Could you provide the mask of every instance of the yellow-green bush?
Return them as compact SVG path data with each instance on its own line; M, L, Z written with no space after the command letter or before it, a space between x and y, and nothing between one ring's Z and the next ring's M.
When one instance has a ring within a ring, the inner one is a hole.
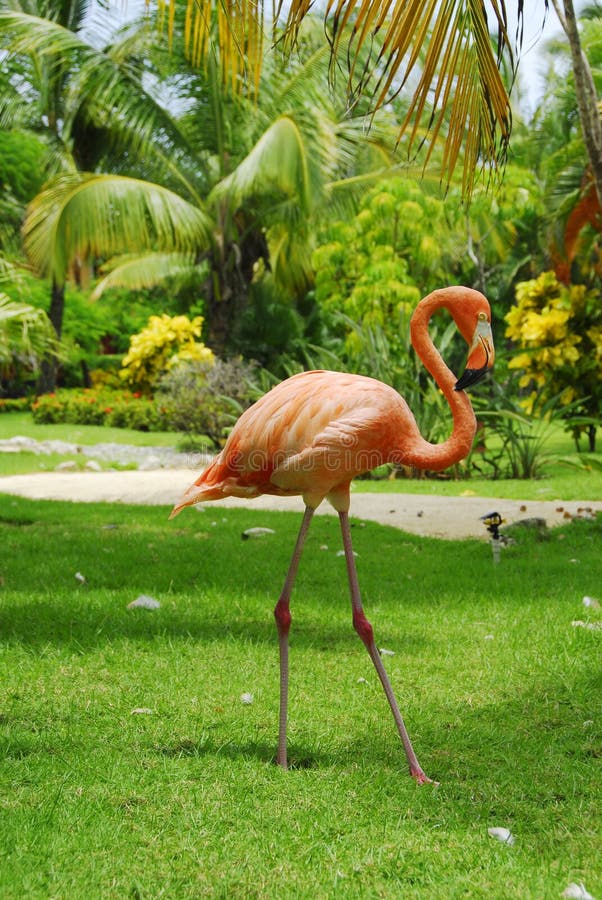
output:
M166 427L162 409L153 400L122 389L118 391L105 388L98 389L61 389L56 392L39 396L31 405L33 419L37 424L68 423L130 428L143 431L155 431L162 430Z
M198 316L191 320L187 316L181 315L172 317L165 314L150 317L146 328L131 338L129 351L122 361L121 378L131 387L147 393L152 391L160 376L169 370L176 362L195 361L214 363L214 354L200 339L204 317Z
M590 450L594 448L596 426L602 395L602 309L598 292L584 285L564 284L558 281L554 272L545 272L536 279L518 284L516 288L516 303L505 316L507 326L505 334L517 345L519 351L509 363L509 368L520 371L519 387L526 391L520 403L531 414L537 406L556 397L563 406L571 405L567 425L576 437L581 431L589 434Z

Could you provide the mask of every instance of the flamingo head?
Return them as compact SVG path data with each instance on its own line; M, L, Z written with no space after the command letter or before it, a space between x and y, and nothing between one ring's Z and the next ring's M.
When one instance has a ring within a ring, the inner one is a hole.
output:
M485 297L477 291L466 289L466 293L463 298L463 302L450 309L455 320L459 330L469 345L469 352L465 371L456 383L453 389L460 391L472 387L480 381L493 365L495 356L491 324L491 313L489 304Z

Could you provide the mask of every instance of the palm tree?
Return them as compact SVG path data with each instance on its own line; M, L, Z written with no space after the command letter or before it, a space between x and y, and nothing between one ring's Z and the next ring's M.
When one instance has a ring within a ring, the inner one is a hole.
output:
M36 369L40 359L50 351L56 350L56 340L53 328L45 312L26 303L11 300L0 288L0 376L3 379L11 375L20 367L24 367L32 371ZM19 277L17 270L0 255L0 287L4 281L14 283Z
M598 101L598 97L590 64L583 48L574 7L573 0L552 0L555 11L568 40L570 51L579 119L596 195L599 207L602 208L602 121ZM599 17L600 13L599 7L595 6L588 11L589 17Z
M148 27L129 27L115 42L106 42L100 50L91 39L88 15L90 0L74 0L68 4L55 0L15 0L0 0L0 48L6 51L0 83L0 107L3 126L24 127L43 136L47 146L46 175L50 177L71 177L79 171L114 167L116 158L160 160L163 166L171 167L170 155L173 147L185 145L185 139L159 101L145 85L147 50L152 37ZM51 271L51 292L49 316L59 340L63 322L65 272ZM56 362L48 358L42 366L41 390L53 390L56 377ZM76 254L68 262L77 281L86 275L82 268L86 260Z
M437 136L446 131L445 149L440 162L441 178L449 182L463 149L463 191L469 195L477 171L488 172L504 158L510 132L511 112L508 97L499 69L505 58L514 72L514 45L520 44L523 0L517 0L518 25L516 37L509 33L505 0L450 0L444 3L433 0L389 0L328 0L323 18L333 71L347 70L346 89L350 108L363 97L370 96L373 111L385 107L402 92L408 96L407 112L398 137L406 141L409 154L422 145L428 134L430 149L435 146ZM217 0L186 0L186 39L193 64L207 66L211 57L218 57L223 82L236 91L256 96L264 60L264 19L271 18L272 39L289 50L294 44L313 4L305 0L281 0L270 9L260 0L234 0L228 4ZM164 16L168 5L164 0L158 0L159 15ZM177 7L176 0L169 0L170 17ZM490 38L490 25L495 34L494 45ZM219 34L217 45L211 35Z
M392 163L393 128L382 114L366 138L363 117L345 116L344 104L322 90L328 53L323 46L316 47L310 36L302 56L288 68L268 67L264 72L256 104L240 99L232 107L212 66L207 73L186 72L186 95L179 100L189 110L179 124L197 153L182 162L195 171L197 190L193 202L153 182L112 175L81 175L58 178L32 202L24 229L27 252L39 270L60 281L66 277L70 260L79 255L106 257L122 253L105 266L107 273L94 295L116 285L137 289L191 270L206 272L202 288L209 327L208 342L220 354L228 350L233 327L248 303L250 287L261 261L282 294L292 298L304 294L311 280L311 254L316 223L340 196ZM362 167L372 174L359 176Z
M578 96L578 80L573 70L573 55L569 42L561 36L549 41L546 47L549 61L546 95L531 125L531 134L522 147L528 153L523 162L538 174L547 202L552 260L558 277L567 284L573 278L591 277L596 266L592 262L600 256L594 245L585 246L584 237L599 243L601 209L595 172L588 149L587 123L583 123ZM600 80L602 20L599 7L583 10L579 37L583 61L592 80L592 89L597 95L602 85ZM588 118L599 118L598 104L589 102Z

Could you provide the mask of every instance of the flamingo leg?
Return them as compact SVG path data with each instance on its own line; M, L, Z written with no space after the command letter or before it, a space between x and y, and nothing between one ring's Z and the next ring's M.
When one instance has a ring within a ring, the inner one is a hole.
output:
M284 585L278 601L274 610L274 614L278 631L280 667L280 698L279 731L277 762L282 768L287 769L287 740L286 736L288 699L288 635L291 621L290 606L290 599L305 541L315 509L307 505L300 528Z
M431 781L425 774L420 765L414 751L379 652L375 644L372 626L366 617L363 609L352 544L348 513L340 510L339 515L347 567L352 606L353 626L365 645L371 658L381 682L392 712L407 758L411 775L419 785Z

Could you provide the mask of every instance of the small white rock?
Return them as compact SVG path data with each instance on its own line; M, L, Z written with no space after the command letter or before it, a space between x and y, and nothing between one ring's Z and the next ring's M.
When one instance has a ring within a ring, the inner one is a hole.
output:
M264 537L268 535L275 534L275 532L273 529L265 527L254 527L247 529L242 533L241 537L243 540L247 540L251 538L259 538Z
M65 461L56 465L54 469L55 472L67 472L76 471L78 467L76 461Z
M86 578L80 571L76 572L74 577L77 582L81 584L85 584L86 582Z
M254 698L252 693L246 692L242 694L241 693L240 699L243 704L248 705L252 704L254 702Z
M160 608L160 602L151 596L142 594L138 596L135 600L129 603L127 607L128 609L139 608L154 610Z
M587 622L580 620L573 620L570 624L574 627L580 627L589 630L595 631L602 630L602 622Z
M492 640L494 639L494 635L492 634L486 634L483 639L486 640Z
M328 545L324 544L322 544L319 549L323 551L329 549Z
M345 556L345 552L344 550L340 550L336 552L336 556L338 557L342 557ZM360 555L354 551L352 551L354 557L358 557Z
M515 838L509 829L505 827L490 827L488 830L488 834L492 837L501 842L510 845L514 844Z
M131 715L151 715L153 714L153 710L149 708L135 708L131 710Z
M390 650L385 648L379 648L379 652L381 656L391 656L395 655L395 651Z
M593 896L587 891L582 883L570 883L564 891L561 896L570 900L594 900Z
M357 683L360 684L369 684L369 683L366 678L360 677L357 679Z
M588 596L584 596L582 601L584 606L590 608L600 608L600 601L596 598Z
M87 461L84 467L86 471L98 472L102 471L102 466L96 460L92 459Z
M143 471L149 471L161 469L163 467L160 459L157 455L151 454L138 465L138 470Z

